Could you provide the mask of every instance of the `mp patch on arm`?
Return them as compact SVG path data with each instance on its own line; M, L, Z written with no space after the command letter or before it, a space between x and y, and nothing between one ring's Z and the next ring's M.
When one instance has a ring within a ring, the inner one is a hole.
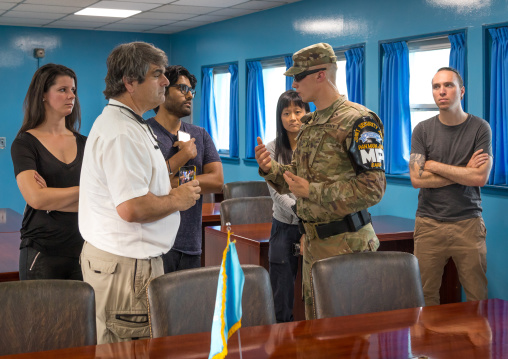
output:
M357 173L373 170L379 170L384 171L384 150L382 132L380 127L375 120L370 117L362 117L355 122L352 131L352 139L349 151L351 161Z

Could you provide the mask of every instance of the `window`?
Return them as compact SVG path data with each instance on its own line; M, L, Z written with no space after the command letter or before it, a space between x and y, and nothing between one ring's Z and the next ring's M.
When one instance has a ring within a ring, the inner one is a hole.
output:
M343 51L336 51L335 53L337 57L337 67L336 82L337 88L340 94L345 95L347 99L348 97L347 91L346 72L346 63L345 50Z
M439 68L449 66L449 61L451 44L447 36L430 39L421 39L407 42L409 53L410 91L409 97L410 101L411 125L412 131L418 123L438 114L439 110L433 99L431 87L431 80Z
M229 142L230 124L230 89L231 75L228 70L228 66L223 67L218 67L213 69L213 88L214 92L217 126L218 129L217 134L217 142L219 153L228 155L230 146Z
M267 143L275 139L276 135L276 109L278 100L281 94L286 91L285 77L284 73L286 69L283 59L266 61L262 62L263 87L264 91L265 109L265 120L264 143Z

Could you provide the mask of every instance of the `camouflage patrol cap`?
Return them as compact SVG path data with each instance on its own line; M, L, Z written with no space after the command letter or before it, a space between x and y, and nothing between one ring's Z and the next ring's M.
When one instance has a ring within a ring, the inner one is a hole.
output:
M337 59L334 52L332 47L326 43L319 43L307 47L300 50L295 53L292 58L294 63L292 67L287 70L284 74L286 76L292 76L308 70L308 68L313 66L330 63L335 63Z

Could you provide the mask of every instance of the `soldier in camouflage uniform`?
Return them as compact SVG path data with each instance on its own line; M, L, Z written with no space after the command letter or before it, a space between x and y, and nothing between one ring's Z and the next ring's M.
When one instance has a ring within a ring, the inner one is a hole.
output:
M301 118L303 125L297 139L297 145L291 165L281 165L272 159L259 137L256 152L260 175L281 194L292 192L297 198L297 215L301 219L305 233L303 244L303 285L306 319L316 318L311 291L311 267L315 261L337 255L355 252L376 251L380 244L374 232L367 209L381 200L386 187L384 171L383 126L377 115L363 106L346 100L345 96L339 94L335 84L336 58L333 50L329 44L321 43L304 48L293 55L294 64L284 75L294 77L293 86L305 102L314 102L317 110Z

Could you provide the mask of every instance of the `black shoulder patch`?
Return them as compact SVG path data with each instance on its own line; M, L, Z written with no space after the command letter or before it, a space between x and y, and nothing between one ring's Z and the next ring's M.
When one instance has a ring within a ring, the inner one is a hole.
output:
M357 174L365 171L376 170L380 170L384 172L385 167L384 162L384 151L382 131L377 121L370 117L363 117L355 121L352 130L352 139L349 151L351 161L356 170Z

